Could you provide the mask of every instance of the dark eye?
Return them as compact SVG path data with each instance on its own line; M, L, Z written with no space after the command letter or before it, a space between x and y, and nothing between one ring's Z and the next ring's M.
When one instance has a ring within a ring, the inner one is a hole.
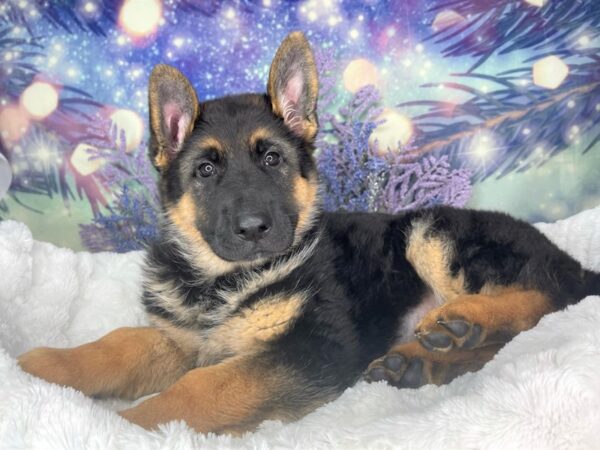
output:
M277 166L280 162L280 156L277 152L273 151L270 151L266 153L264 157L264 161L265 165L270 166Z
M215 168L213 164L209 163L203 163L198 167L197 172L200 176L204 177L208 177L214 174L215 170Z

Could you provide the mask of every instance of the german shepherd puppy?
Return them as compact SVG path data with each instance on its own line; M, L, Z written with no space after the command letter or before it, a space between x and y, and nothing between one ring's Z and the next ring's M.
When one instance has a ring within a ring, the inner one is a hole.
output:
M317 73L311 48L302 33L292 33L282 42L271 66L266 95L244 94L200 103L192 86L178 70L162 64L154 67L149 84L151 139L149 156L160 174L159 185L163 211L160 238L147 252L143 300L152 327L118 329L97 341L71 349L37 348L19 357L23 370L52 382L73 387L90 396L131 398L160 393L119 414L128 420L149 429L178 418L200 432L239 433L256 428L265 419L295 420L334 398L364 375L367 381L384 381L399 388L446 383L461 374L481 368L511 337L536 325L542 316L600 291L600 275L585 270L533 227L503 214L439 207L400 214L326 213L320 207L317 170L313 159L318 89Z

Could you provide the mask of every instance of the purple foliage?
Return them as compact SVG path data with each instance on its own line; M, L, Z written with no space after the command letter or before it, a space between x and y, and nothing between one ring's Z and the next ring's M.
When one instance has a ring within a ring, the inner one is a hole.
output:
M317 58L321 90L319 108L321 127L317 141L318 150L317 161L321 175L323 204L326 210L383 211L394 213L408 209L443 204L462 206L468 201L471 191L470 172L463 169L452 169L447 156L427 156L419 160L409 157L411 148L407 145L396 152L379 152L376 146L369 142L370 135L380 122L376 121L382 110L380 94L374 86L366 86L354 94L342 108L336 105L337 75L335 71L336 64L331 53L318 53ZM98 214L91 224L81 225L81 237L87 248L93 251L108 250L120 252L139 249L156 237L159 205L154 171L142 147L131 153L126 152L124 133L110 128L110 123L99 121L97 126L106 132L95 132L99 139L87 143L96 147L114 147L109 150L96 151L95 157L104 158L107 162L99 172L98 179L116 194L107 214Z
M149 161L145 149L148 145L144 143L129 153L126 148L126 136L123 130L119 130L112 123L110 119L99 119L95 126L94 124L96 139L87 139L86 143L96 147L103 147L103 150L90 149L91 158L102 158L107 162L100 170L97 175L98 180L106 186L111 187L133 182L147 193L149 197L149 201L158 206L158 196L155 172Z
M369 148L368 139L375 126L374 122L356 122L350 127L344 122L335 130L340 130L340 143L322 143L317 159L324 191L324 206L326 210L333 210L344 209L352 211L368 211L372 209L372 186L375 177L386 170L387 165L385 159L374 154Z
M408 145L387 153L379 152L376 145L369 143L369 138L374 129L381 123L376 120L382 110L380 106L381 100L379 93L374 86L366 86L353 95L346 105L339 108L337 116L328 111L335 108L336 66L332 52L320 52L316 59L319 70L321 90L320 105L321 130L317 142L319 149L317 160L321 176L324 208L331 211L341 209L352 211L383 211L393 213L408 209L443 204L463 207L471 196L471 173L464 169L452 169L447 156L426 156L419 160L409 156L412 147Z
M124 252L141 249L157 238L157 211L147 200L146 196L142 192L131 190L126 183L117 194L108 214L100 214L96 216L91 224L80 224L80 235L85 246L91 251L105 251Z
M387 181L378 199L379 208L390 213L397 213L401 211L440 204L450 205L460 207L464 206L470 197L471 193L470 172L465 169L451 169L447 155L439 157L427 156L418 161L412 162L393 162L401 160L397 154L390 158L390 162Z
M346 105L338 109L338 118L328 110L333 109L336 98L335 91L337 85L336 74L334 73L335 63L331 52L322 52L317 54L316 60L320 75L321 92L319 102L319 112L321 127L317 142L319 150L317 158L322 184L324 208L328 210L344 209L354 211L367 211L373 208L373 188L377 175L385 171L387 164L385 159L373 153L369 146L368 139L377 124L375 119L381 113L379 92L372 86L367 86L359 90Z
M157 237L159 202L154 171L142 146L131 152L126 152L126 137L123 131L117 134L117 130L107 121L100 121L98 127L106 130L104 135L88 144L96 146L106 146L106 135L114 148L91 151L91 158L102 158L107 161L95 177L113 193L113 199L107 213L98 213L91 224L80 225L80 235L85 246L92 251L111 251L122 252L141 249Z

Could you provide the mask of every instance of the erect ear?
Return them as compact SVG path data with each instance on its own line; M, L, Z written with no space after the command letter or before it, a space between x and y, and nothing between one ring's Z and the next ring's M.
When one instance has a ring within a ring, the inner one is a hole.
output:
M184 140L191 132L198 114L199 104L195 91L188 80L179 70L167 65L159 64L154 67L150 76L149 85L149 105L151 132L150 156L153 163L159 170L167 167L181 149Z
M273 112L282 118L290 130L298 136L310 141L314 139L318 129L318 124L316 111L318 92L318 82L317 71L312 50L303 33L299 32L292 32L282 42L271 65L267 90L271 100Z

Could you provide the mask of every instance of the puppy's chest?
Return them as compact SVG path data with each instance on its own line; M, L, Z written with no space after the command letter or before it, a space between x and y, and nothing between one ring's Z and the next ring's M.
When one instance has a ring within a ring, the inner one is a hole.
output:
M196 365L203 366L213 364L232 356L257 352L286 332L301 314L307 299L303 292L284 292L262 296L245 305L249 292L242 290L220 294L220 303L210 299L206 302L212 306L208 308L201 298L188 305L180 298L167 299L172 316L170 320L150 315L152 322L166 332L187 353L196 354Z

